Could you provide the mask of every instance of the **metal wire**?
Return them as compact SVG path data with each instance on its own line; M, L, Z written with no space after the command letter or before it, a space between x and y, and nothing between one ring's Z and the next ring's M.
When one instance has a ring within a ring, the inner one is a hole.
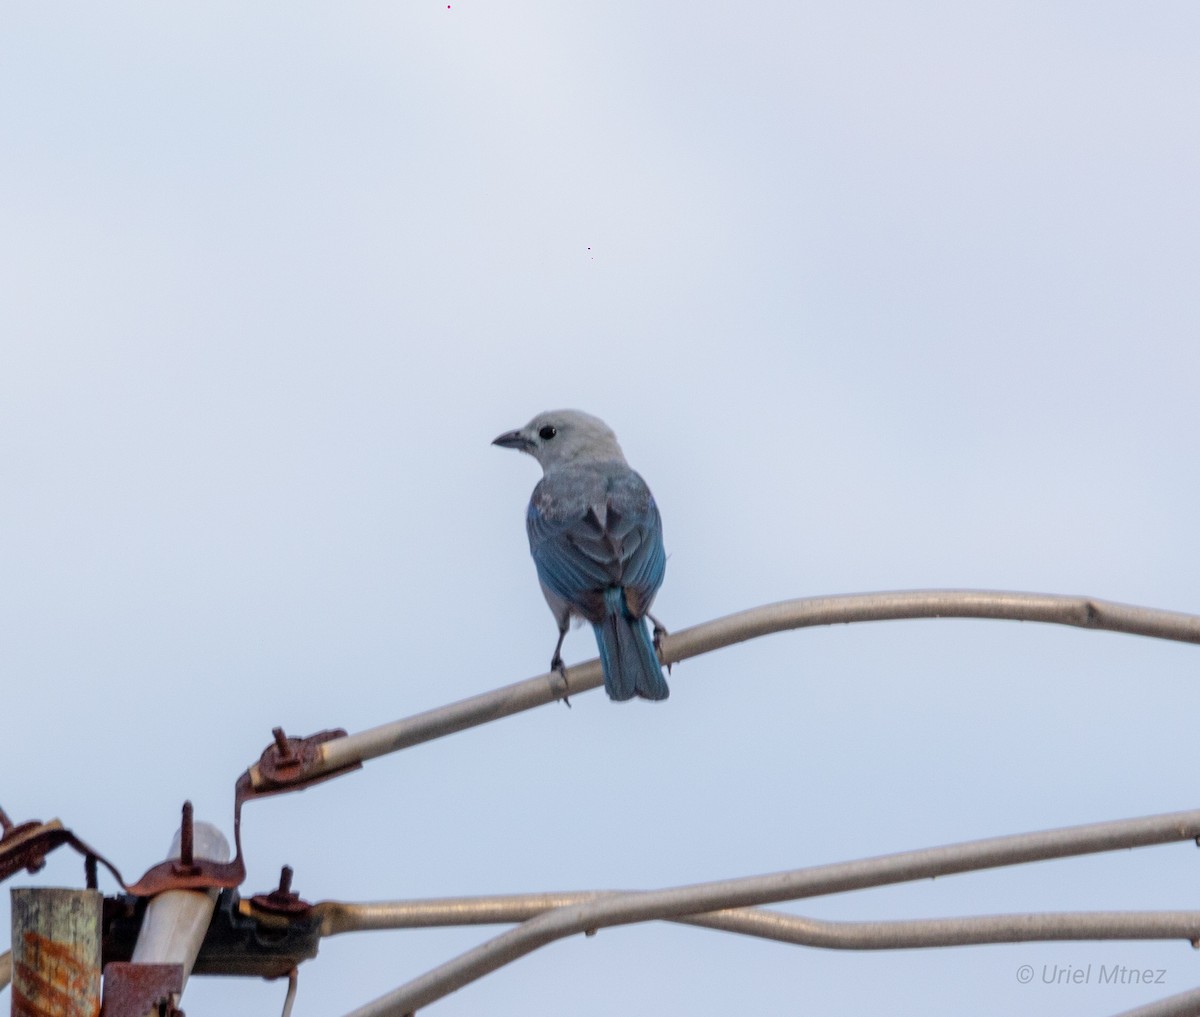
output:
M297 993L298 983L298 969L293 967L288 974L288 986L282 1010L281 1017L291 1017L293 1007Z
M1118 632L1200 644L1200 616L1105 601L1087 597L1013 592L954 590L925 590L797 599L748 610L677 632L662 639L663 663L673 663L759 636L803 627L872 621L948 617L1033 621ZM569 668L565 685L560 675L551 672L378 727L327 742L319 748L314 774L361 762L598 687L603 681L598 659Z
M758 876L645 892L616 894L555 908L538 915L354 1011L347 1017L402 1017L532 951L565 936L609 926L700 915L709 912L803 898L1027 862L1198 838L1200 834L1200 809L1155 816L995 838Z

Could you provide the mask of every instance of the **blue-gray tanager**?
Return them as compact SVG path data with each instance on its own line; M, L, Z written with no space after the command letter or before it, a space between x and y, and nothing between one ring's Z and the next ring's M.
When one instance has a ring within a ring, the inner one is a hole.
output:
M572 614L590 622L596 634L608 697L625 701L635 696L658 701L670 695L654 645L663 630L648 612L666 570L659 512L646 483L628 465L613 432L599 419L577 410L559 410L540 414L524 427L501 435L492 444L529 453L542 465L544 475L533 491L526 516L527 534L542 590L560 630L550 668L565 674L560 652ZM647 629L646 616L655 622L655 642Z

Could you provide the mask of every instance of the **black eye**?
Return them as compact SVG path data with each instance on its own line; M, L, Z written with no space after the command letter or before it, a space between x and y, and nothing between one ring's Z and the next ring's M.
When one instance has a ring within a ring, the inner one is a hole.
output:
M557 431L555 427L550 425L546 425L541 428L538 433L541 438L548 441L556 435Z

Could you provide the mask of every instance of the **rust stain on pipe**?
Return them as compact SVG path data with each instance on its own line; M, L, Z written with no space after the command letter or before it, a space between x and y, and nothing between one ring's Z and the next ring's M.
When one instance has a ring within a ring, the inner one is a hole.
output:
M14 1017L92 1017L99 1013L98 995L95 990L95 972L86 947L82 950L74 946L58 942L34 932L25 932L22 938L22 955L14 969L12 1006Z
M13 1017L97 1017L100 1009L100 894L96 891L21 888L13 891L13 971L11 1007Z

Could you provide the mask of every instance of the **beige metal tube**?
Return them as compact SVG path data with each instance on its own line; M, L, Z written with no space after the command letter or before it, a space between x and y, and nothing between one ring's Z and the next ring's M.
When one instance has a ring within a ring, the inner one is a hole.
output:
M1001 591L957 590L917 590L805 598L761 606L673 633L662 640L663 663L672 663L767 634L806 627L874 621L949 617L1041 622L1200 644L1200 616L1118 603L1089 597ZM322 744L310 776L358 763L598 687L603 680L598 659L568 668L566 685L558 673L548 673Z
M168 890L153 898L147 906L145 915L131 959L134 963L182 964L184 985L189 977L212 918L218 890L205 891L189 890ZM219 829L211 824L200 822L193 826L193 857L225 862L230 858L229 844ZM168 858L179 858L181 853L182 829L175 837Z

